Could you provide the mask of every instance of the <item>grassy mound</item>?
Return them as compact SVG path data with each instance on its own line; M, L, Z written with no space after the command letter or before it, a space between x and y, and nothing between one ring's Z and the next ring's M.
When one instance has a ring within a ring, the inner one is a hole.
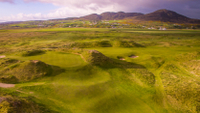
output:
M102 47L123 47L127 48L134 47L145 47L144 45L137 43L131 40L100 40L98 41L94 41L80 42L81 41L77 42L72 42L64 43L66 44L59 46L61 47L68 48L72 48L76 47L81 48L87 48Z
M64 45L64 47L71 48L77 47L81 48L85 48L100 47L127 47L125 48L132 47L146 47L142 45L133 41L119 40L110 41L106 40L101 40L103 41L98 41L82 42L72 42Z
M100 52L96 50L91 50L83 52L83 54L82 54L86 61L92 64L97 65L103 65L112 61L112 60L104 55Z
M199 89L200 85L198 80L184 71L182 71L180 67L176 65L172 64L167 64L164 69L161 73L162 82L164 87L165 92L167 96L168 97L166 97L168 101L173 107L179 111L183 112L194 113L199 112L200 106L199 100L200 98L200 93L199 95L200 90Z
M119 40L115 40L113 43L113 47L144 47L144 46L133 41L127 41Z
M44 106L40 106L32 101L28 98L24 98L16 97L8 95L6 96L1 96L0 99L0 112L3 113L40 113L47 112L49 113L53 111L50 111L44 108Z
M7 58L2 58L4 59L0 59L0 68L7 67L8 66L16 63L20 61L19 60Z
M31 61L28 61L23 63L19 66L13 70L13 75L20 81L29 81L37 78L42 77L46 75L50 74L51 70L51 66L46 64L43 62L35 60Z
M120 58L124 58L119 56L118 57L119 60L112 59L108 57L107 57L100 52L95 50L88 50L90 51L86 51L82 54L85 59L87 59L85 60L91 64L96 65L97 65L108 68L113 68L111 67L118 68L129 69L130 73L134 74L132 75L139 79L141 83L142 82L147 85L152 86L155 84L155 75L149 71L144 67L142 65L136 64L133 63L120 60Z
M22 53L22 56L33 56L43 54L46 52L42 50L29 50L31 51L26 51Z
M19 64L21 61L15 59L5 58L4 59L0 59L0 82L8 83L6 82L11 83L16 83L17 80L16 77L15 77L9 73L12 69L19 65Z
M92 44L95 46L98 47L112 47L111 43L109 42L111 41L107 41L105 40L103 41L98 41Z
M99 47L112 47L112 43L111 45L110 41L92 41L88 42L74 42L63 45L68 48L72 48L76 47L80 48L84 48Z
M46 75L50 74L52 69L50 65L44 64L46 63L39 61L36 60L32 61L27 61L22 63L18 63L18 64L11 67L7 67L3 70L0 73L0 81L6 83L11 83L24 82L28 81L45 76Z

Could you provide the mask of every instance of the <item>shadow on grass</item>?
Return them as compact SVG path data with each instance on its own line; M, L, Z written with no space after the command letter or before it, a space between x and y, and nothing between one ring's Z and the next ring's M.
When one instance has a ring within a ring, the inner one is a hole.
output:
M93 113L119 113L126 112L126 110L130 112L130 110L133 112L140 112L138 111L142 112L147 110L143 110L141 111L140 107L145 105L141 105L144 104L139 101L138 100L140 99L134 99L122 94L118 94L118 96L116 93L116 95L106 98L102 99L96 103L90 108L89 109L88 111L91 111Z
M98 66L105 69L116 68L122 68L127 69L131 68L138 69L145 69L145 67L143 65L137 64L130 62L128 62L120 60L109 58L110 60L109 61L104 63L105 64L97 65Z
M86 98L84 97L91 98L97 98L102 95L104 95L107 90L109 90L112 84L112 83L111 81L107 81L107 82L95 84L90 86L84 86L78 90L75 94L76 98L84 98L82 97Z
M128 62L124 61L117 60L113 59L111 59L107 62L101 63L100 65L90 64L83 66L83 67L76 70L77 74L76 75L78 76L74 76L70 75L72 76L69 75L70 78L75 79L85 80L94 78L95 77L100 74L103 75L101 74L106 74L107 70L110 69L116 68L123 69L146 69L145 67L141 65Z
M20 54L24 57L33 56L45 54L46 52L47 51L39 50L31 50L29 51L24 51Z
M51 76L55 76L60 74L66 71L58 66L55 66L51 65L52 71L51 69L51 74L48 75Z

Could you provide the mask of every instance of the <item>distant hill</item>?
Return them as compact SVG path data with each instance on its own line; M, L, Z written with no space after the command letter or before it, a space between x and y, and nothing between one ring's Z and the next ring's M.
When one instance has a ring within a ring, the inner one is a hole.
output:
M139 13L133 12L134 13L116 12L105 12L99 15L100 14L92 14L80 17L76 17L60 18L56 19L42 20L35 20L35 22L42 21L40 22L49 21L53 21L70 20L120 20L127 19L135 21L155 21L168 22L177 23L196 24L200 24L200 19L192 19L183 15L177 13L173 11L164 9L161 9L154 12L146 14ZM16 24L25 22L27 21L12 21L10 22L0 22L0 25L12 24Z
M87 16L80 17L80 19L93 20L101 20L101 16L97 14L91 14L89 15L85 15Z
M163 9L150 13L146 14L138 13L133 13L117 12L118 13L112 12L106 12L99 15L97 14L93 14L81 17L78 19L93 20L115 20L130 19L142 21L160 21L165 22L182 23L195 23L200 24L200 20L198 19L192 19L183 15L177 13L173 11L164 9Z
M67 20L71 20L80 19L77 17L71 17L67 18L63 18L53 19L49 19L50 21L54 21Z
M9 21L7 22L0 22L0 25L7 24L17 24L22 22L24 21Z
M141 13L128 13L120 12L116 13L110 12L104 12L106 13L102 13L100 16L102 17L102 20L119 20L129 17L133 17L141 15L144 15Z
M119 20L124 19L129 17L133 17L141 15L144 15L141 13L131 13L117 12L118 13L112 12L107 12L100 14L101 15L95 14L88 15L86 16L80 17L80 19L93 20Z
M176 13L176 12L164 9L160 9L162 10L158 10L154 12L147 14L134 17L132 19L143 21L158 21L167 22L182 23L200 23L200 20L196 19L192 19L180 14Z

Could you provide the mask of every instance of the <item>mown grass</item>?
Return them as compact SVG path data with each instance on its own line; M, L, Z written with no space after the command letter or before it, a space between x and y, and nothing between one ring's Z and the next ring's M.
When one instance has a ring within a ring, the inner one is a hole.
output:
M6 94L15 95L16 91L18 97L26 97L28 96L35 97L31 100L46 107L46 108L55 112L74 113L152 113L195 112L199 112L199 70L200 35L198 30L180 30L162 31L130 29L107 29L65 28L59 28L57 29L25 29L9 30L0 32L2 42L0 42L0 54L9 58L27 62L30 60L39 60L45 63L54 66L55 72L50 76L46 76L24 83L19 83L13 88L0 91ZM88 61L86 55L84 59L80 56L90 50L96 50L102 53L110 61L106 62L100 61L103 65L97 65ZM32 50L47 51L43 54L38 53L24 56L20 53L31 53ZM3 66L11 65L9 63L0 65L0 69L3 69ZM118 59L119 56L125 58L124 62ZM132 55L139 56L136 58L131 58ZM134 46L138 44L143 46ZM72 46L68 45L75 44Z

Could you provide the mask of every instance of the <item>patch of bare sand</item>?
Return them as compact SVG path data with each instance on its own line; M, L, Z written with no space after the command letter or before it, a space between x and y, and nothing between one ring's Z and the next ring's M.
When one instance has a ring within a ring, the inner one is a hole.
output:
M3 55L1 56L0 57L1 58L5 58L7 56Z
M15 84L10 84L0 83L0 87L3 88L10 88L15 87Z
M136 56L132 55L132 56L129 57L132 58L136 58L140 56Z
M124 58L120 58L119 60L126 60Z

